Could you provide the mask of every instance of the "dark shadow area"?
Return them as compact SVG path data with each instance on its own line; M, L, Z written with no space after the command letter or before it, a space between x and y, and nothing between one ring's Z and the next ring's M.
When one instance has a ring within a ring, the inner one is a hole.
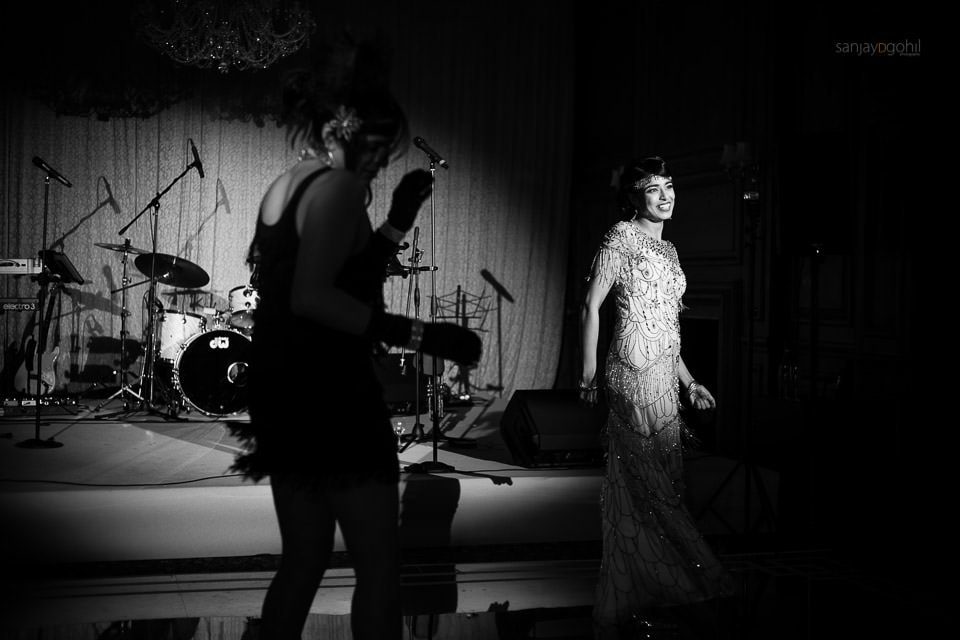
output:
M876 580L832 552L821 550L722 553L721 558L736 580L738 593L729 599L682 606L650 609L650 637L678 640L800 640L812 638L834 640L856 637L940 637L950 629L947 612L886 580ZM419 638L468 637L478 640L515 640L539 638L590 640L590 609L588 605L512 609L510 599L494 599L487 612L456 613L456 575L442 570L456 562L477 562L598 557L598 547L551 546L504 549L422 550L407 554L403 578L404 591L431 597L406 601L405 626ZM155 575L231 571L275 571L278 557L265 556L249 558L202 559L94 567L75 567L71 574L61 572L58 576L91 579L109 576ZM187 639L197 637L197 618L172 618L159 608L156 619L60 625L32 630L36 633L93 633L92 637L114 638ZM202 637L256 640L256 610L245 617L199 618L205 629L219 629L219 635ZM312 614L307 630L331 635L343 628L346 617ZM527 587L534 593L551 589L550 583L532 583ZM345 554L336 554L335 566L348 566ZM436 579L429 588L424 579L430 574Z
M399 532L401 549L416 548L444 548L450 546L451 528L459 504L461 491L459 479L437 475L422 475L408 474L400 505L401 520ZM436 623L434 616L439 613L457 612L458 592L456 585L456 569L454 563L434 562L427 566L412 564L407 552L401 552L401 560L404 566L404 588L401 595L401 604L404 615L410 623L417 624L409 619L426 615L425 623L431 630Z

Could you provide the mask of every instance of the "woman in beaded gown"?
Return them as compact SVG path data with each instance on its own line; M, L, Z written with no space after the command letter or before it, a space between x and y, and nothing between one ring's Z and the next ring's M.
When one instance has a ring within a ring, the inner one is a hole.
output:
M662 239L663 223L672 217L675 196L665 163L659 156L637 160L623 170L618 184L618 204L630 219L616 223L606 234L592 264L582 315L583 365L580 386L581 400L592 405L598 401L597 360L599 309L609 293L614 292L616 323L602 378L610 413L604 431L607 467L601 494L603 555L593 614L595 638L638 637L652 608L698 602L730 593L729 578L695 526L683 500L682 465L682 438L687 430L680 414L682 393L692 407L701 411L716 406L711 392L695 381L681 357L679 319L686 282L674 245Z

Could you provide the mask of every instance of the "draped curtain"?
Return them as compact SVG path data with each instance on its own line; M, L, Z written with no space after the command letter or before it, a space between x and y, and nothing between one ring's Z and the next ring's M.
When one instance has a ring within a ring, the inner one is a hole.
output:
M451 169L436 168L436 189L418 219L418 246L423 252L420 277L388 277L385 292L390 312L462 322L482 333L485 347L481 364L467 375L472 387L550 388L556 375L561 337L566 259L573 90L570 12L561 4L520 6L506 23L494 5L449 8L442 2L424 2L401 10L398 3L376 3L352 18L375 22L392 40L394 90L407 111L413 135L422 136L448 160ZM54 105L17 90L3 95L0 152L2 257L33 257L43 245L65 252L85 282L67 285L55 299L48 341L60 345L58 388L81 393L93 380L80 374L95 356L90 347L97 338L120 338L122 305L129 311L126 329L131 339L144 341L148 317L145 276L128 259L124 292L122 254L97 244L122 244L127 237L134 248L177 256L199 265L211 278L198 297L177 295L174 286L158 286L162 307L198 313L227 309L231 290L246 284L250 276L244 262L263 190L298 156L274 121L224 116L221 91L226 80L202 81L188 95L148 117L105 117L59 114ZM429 166L426 156L413 147L376 179L370 214L375 225L385 218L392 190L406 170ZM25 334L29 313L9 311L0 316L7 368ZM37 295L37 283L27 276L5 275L0 279L0 297L23 298ZM30 161L37 155L72 181L72 188L50 180ZM206 176L189 169L191 138L200 152ZM449 384L460 373L454 366L445 372ZM243 87L244 75L237 74L233 91ZM411 248L397 255L408 266ZM432 294L437 293L437 308L431 312Z

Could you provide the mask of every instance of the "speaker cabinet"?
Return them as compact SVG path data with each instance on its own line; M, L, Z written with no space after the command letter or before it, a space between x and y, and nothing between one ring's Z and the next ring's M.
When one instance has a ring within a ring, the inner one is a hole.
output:
M577 390L516 390L504 411L500 425L500 433L516 464L528 467L561 466L600 466L603 462L603 454L600 444L600 432L606 418L607 410L603 405L591 408L579 402Z

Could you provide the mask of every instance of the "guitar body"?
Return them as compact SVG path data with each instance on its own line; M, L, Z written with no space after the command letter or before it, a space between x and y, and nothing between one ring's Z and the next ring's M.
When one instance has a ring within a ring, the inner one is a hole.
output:
M56 378L56 365L60 352L60 347L56 346L51 350L49 349L42 354L40 358L40 370L41 390L42 394L47 394L51 392L55 389L57 383Z
M35 366L35 353L36 345L35 341L30 341L27 346L24 361L17 370L14 379L14 388L17 392L30 395L36 395L36 381L39 375L41 385L40 390L41 395L49 394L56 385L56 362L60 352L59 345L40 354L39 363L39 374Z
M23 348L23 357L14 377L14 389L19 393L28 393L33 371L34 371L34 359L36 348L36 343L35 338L31 337L27 339Z
M23 350L24 356L23 360L14 376L14 389L19 393L34 396L37 392L37 383L38 377L40 382L40 396L52 393L56 384L56 375L55 366L60 353L59 344L55 344L51 349L48 345L38 358L36 352L38 345L37 333L38 329L34 321L29 331L29 335L25 338ZM47 317L41 324L40 331L48 332L55 297L59 301L59 287L55 287L52 292L47 310ZM59 318L56 337L59 338Z

